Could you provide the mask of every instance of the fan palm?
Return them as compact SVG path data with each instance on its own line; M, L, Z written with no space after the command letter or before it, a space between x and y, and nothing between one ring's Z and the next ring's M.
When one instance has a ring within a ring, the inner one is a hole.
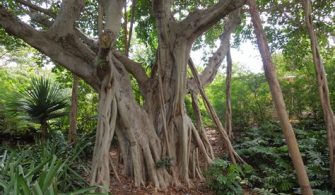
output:
M28 118L32 121L40 124L41 137L44 141L47 135L48 121L51 119L57 118L65 115L66 113L65 109L68 105L67 98L63 94L61 89L56 83L52 83L49 79L42 78L33 78L31 82L31 86L26 88L20 93L20 97L16 104L17 104L17 111L27 114Z

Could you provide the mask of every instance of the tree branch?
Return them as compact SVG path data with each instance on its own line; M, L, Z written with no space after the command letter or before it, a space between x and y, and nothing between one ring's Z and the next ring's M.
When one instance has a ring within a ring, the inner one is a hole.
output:
M189 14L187 18L186 18L180 23L179 24L179 29L185 34L188 39L193 40L199 36L222 18L238 8L244 5L246 1L247 0L220 0L218 3L211 7L204 10L197 10Z
M226 56L230 46L230 39L232 32L234 32L236 28L240 23L240 9L238 9L231 13L225 23L225 29L221 36L220 41L220 45L219 47L209 60L209 61L206 67L200 75L199 78L201 82L204 87L212 82L214 79L220 66L221 66L222 62ZM192 79L188 81L188 88L191 90L196 90L197 88L196 84L194 79Z
M127 71L133 75L139 84L143 86L148 79L148 77L145 72L146 71L142 68L141 64L137 63L138 62L133 61L124 55L123 56L120 52L114 51L114 55L125 67Z
M22 39L27 43L41 52L47 55L53 60L68 69L72 72L79 76L95 88L98 84L93 75L94 75L95 70L89 61L93 62L94 58L87 56L78 56L81 55L87 55L79 52L76 53L72 51L74 46L67 48L59 42L57 42L49 37L47 33L38 31L21 21L16 17L12 16L1 4L0 7L0 24L5 30L8 33Z
M54 21L50 21L50 19L54 20L55 19L57 15L50 10L39 7L31 3L24 0L14 0L17 2L30 8L30 9L38 11L44 14L46 14L45 15L35 12L30 12L28 13L31 17L32 20L38 23L47 27L51 27L53 25ZM74 32L85 44L87 44L90 49L96 53L98 52L98 48L97 41L94 40L90 38L77 28L76 29L75 27Z
M159 40L164 43L169 39L168 36L168 31L171 30L172 22L174 20L170 9L173 2L173 0L153 0L153 9L154 15L157 21L157 25L159 36Z
M107 30L111 31L114 35L116 38L116 36L119 32L121 27L122 9L126 2L126 0L100 0L102 7L104 11L105 19L104 29Z
M33 4L30 2L23 0L15 0L16 2L28 7L31 9L36 10L34 11L38 11L53 18L57 17L56 16L56 14L51 11L52 10L42 8Z
M84 0L63 0L61 6L61 7L55 20L50 30L56 34L60 37L62 37L67 34L70 34L74 29L74 25L75 21L79 18L81 12L84 7Z
M74 33L81 41L87 45L90 50L94 53L97 53L98 51L98 46L97 41L94 40L87 36L87 35L77 28L74 28ZM31 15L31 20L42 25L46 27L51 27L53 23L53 21L50 21L50 18L44 15L37 13L29 13L30 17Z

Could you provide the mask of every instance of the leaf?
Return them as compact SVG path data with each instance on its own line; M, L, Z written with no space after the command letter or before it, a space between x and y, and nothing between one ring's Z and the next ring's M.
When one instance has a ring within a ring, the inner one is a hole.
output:
M50 167L49 165L48 170L46 170L46 174L44 178L43 179L42 183L43 183L42 187L42 191L45 192L51 185L53 181L56 177L57 173L60 171L61 163L56 161L58 160L54 154L52 160Z
M41 188L38 183L37 181L32 187L33 187L33 189L34 195L43 195L42 189Z
M19 175L18 179L18 183L20 187L20 189L22 189L24 195L29 195L31 194L30 191L29 187L26 182L23 176L21 175Z

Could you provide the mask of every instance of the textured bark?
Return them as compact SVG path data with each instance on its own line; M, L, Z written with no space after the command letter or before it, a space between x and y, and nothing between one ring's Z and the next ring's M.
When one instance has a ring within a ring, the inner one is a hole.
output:
M299 149L295 134L291 125L289 119L279 82L278 81L275 68L271 58L271 55L268 44L265 34L263 30L262 24L259 13L256 7L256 0L248 0L249 7L249 11L252 18L252 22L254 27L258 45L263 62L263 66L266 78L269 84L270 89L272 97L280 122L288 148L290 156L296 172L298 178L298 182L300 186L302 193L305 195L313 194L309 181Z
M77 133L77 120L78 96L79 78L75 75L73 73L73 79L72 90L71 101L70 120L70 125L69 129L68 138L69 143L71 143L75 142Z
M99 104L98 110L99 112L97 129L96 134L96 140L93 154L92 167L91 184L103 186L104 189L100 189L107 192L110 184L110 179L109 154L110 146L115 130L116 119L117 111L117 107L116 102L114 96L115 91L114 86L112 86L111 80L114 79L110 73L103 81L101 85L101 89L99 95Z
M226 121L225 125L228 136L231 140L233 138L232 125L232 117L231 98L231 86L232 68L232 61L230 52L230 48L227 53L227 59L226 78L226 106L225 117Z
M84 7L84 0L65 0L67 1L62 1L61 7L53 24L50 29L51 29L52 34L55 34L56 36L61 38L74 31L74 25L75 21L79 18L81 12Z
M114 134L116 132L124 167L124 173L134 179L135 186L144 185L150 183L157 188L164 188L170 185L192 185L191 178L198 177L203 178L202 174L203 164L213 163L213 155L205 133L194 126L191 119L187 116L184 102L187 81L186 72L191 47L196 37L200 35L221 19L243 5L244 1L235 1L231 0L221 1L210 8L196 11L180 23L176 23L171 12L172 0L161 1L153 0L154 17L156 17L159 41L156 60L150 76L148 76L142 66L117 51L114 44L121 27L122 10L126 0L99 0L100 10L104 13L99 14L99 44L74 27L79 17L84 1L80 0L63 1L57 16L44 15L34 19L47 28L41 31L23 22L18 18L13 16L4 6L0 4L0 24L8 33L21 38L26 42L51 58L87 82L96 89L99 94L98 123L92 165L91 183L100 185L104 187L104 191L108 190L110 179L110 144ZM139 105L135 100L131 86L129 73L136 79L144 100L144 105ZM205 157L206 163L199 162L199 156ZM42 13L47 11L40 9L34 9Z
M304 8L305 16L305 20L310 39L311 43L311 47L316 73L319 91L320 98L327 130L327 138L329 150L330 166L330 171L332 187L333 191L335 191L335 119L333 111L330 102L329 90L328 85L327 78L324 66L321 57L320 53L316 34L314 30L313 24L312 13L312 6L310 0L302 0L302 4Z
M105 15L104 31L102 32L100 24L98 30L100 34L99 39L99 50L96 61L96 74L101 82L100 83L99 97L98 114L98 122L96 134L96 139L93 153L92 166L91 184L103 186L102 191L109 191L110 181L110 145L116 130L117 116L121 109L118 104L116 93L118 92L119 86L117 82L117 72L115 62L112 58L112 52L111 50L114 46L117 35L121 27L122 8L125 4L125 0L113 0L109 1L102 1L103 11L101 9L99 20L101 20L101 14ZM101 23L101 21L97 22Z

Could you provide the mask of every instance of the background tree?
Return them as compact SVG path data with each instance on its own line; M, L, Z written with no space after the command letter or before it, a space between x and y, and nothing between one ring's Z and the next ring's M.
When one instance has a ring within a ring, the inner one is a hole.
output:
M227 58L226 77L226 106L225 121L226 119L225 125L228 135L231 139L233 137L232 126L232 117L231 98L231 86L232 68L232 61L230 52L228 49Z
M333 111L330 104L330 99L329 94L328 83L326 74L325 69L323 65L320 53L317 39L316 35L314 31L312 13L312 9L310 0L303 0L302 2L304 9L306 26L310 37L312 53L316 71L320 98L325 120L326 125L327 129L328 139L327 137L330 156L330 173L332 180L332 186L334 191L335 189L335 151L334 147L335 141L335 119Z
M248 0L249 10L257 39L258 46L262 57L263 64L265 75L269 84L270 89L271 93L273 99L283 132L291 155L292 160L298 179L299 184L303 194L313 194L309 181L298 145L293 129L290 123L282 93L277 77L275 68L273 64L270 51L259 14L257 9L255 0Z

